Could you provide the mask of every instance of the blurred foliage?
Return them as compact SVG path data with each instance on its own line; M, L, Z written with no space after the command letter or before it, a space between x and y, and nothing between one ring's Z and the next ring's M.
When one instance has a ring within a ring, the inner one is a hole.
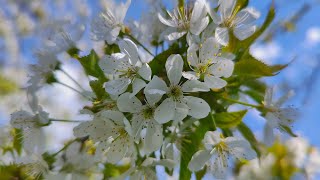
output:
M18 85L12 81L8 78L3 76L3 75L0 74L0 96L3 96L8 95L15 92L19 89Z

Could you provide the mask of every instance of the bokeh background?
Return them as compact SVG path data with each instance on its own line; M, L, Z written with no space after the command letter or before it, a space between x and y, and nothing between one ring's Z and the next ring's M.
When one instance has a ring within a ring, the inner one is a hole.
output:
M300 115L293 128L294 132L307 139L311 144L320 148L319 118L320 106L320 1L314 0L274 0L276 11L276 18L270 29L249 49L253 55L268 64L291 63L288 67L275 77L266 78L262 79L271 86L275 86L277 97L291 89L295 91L295 96L288 101L287 105L293 105L299 109ZM67 20L74 22L83 22L86 26L86 32L77 45L85 55L93 47L98 53L101 43L91 41L89 37L90 27L90 20L107 4L108 0L13 0L0 0L0 122L0 126L8 126L11 112L22 109L28 109L26 95L23 90L28 78L28 65L36 62L33 54L38 49L56 22ZM50 85L42 89L39 93L41 103L46 111L50 112L50 117L62 119L84 120L88 118L79 114L79 110L88 103L77 94L70 90L58 85ZM161 4L168 9L172 9L176 2L171 0L133 0L126 16L126 24L130 27L134 27L142 19L146 17L145 13L159 9ZM46 129L49 148L58 149L62 146L64 141L72 137L72 129L76 124L55 123ZM89 90L87 78L84 74L80 65L66 54L61 54L59 58L64 61L63 69L73 76L84 87ZM258 112L252 110L245 116L245 121L254 131L258 138L262 138L262 131L265 120L259 116ZM258 9L261 13L260 24L262 22L272 2L271 0L251 0L250 5ZM56 74L60 80L75 87L73 83L63 74Z

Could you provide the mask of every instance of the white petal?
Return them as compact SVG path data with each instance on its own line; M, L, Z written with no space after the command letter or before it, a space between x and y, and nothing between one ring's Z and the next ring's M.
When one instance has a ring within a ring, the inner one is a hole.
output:
M193 44L197 44L196 45L200 43L200 37L195 35L190 34L192 33L187 33L187 42L189 46L189 47L193 45Z
M286 108L280 108L278 113L277 114L278 119L279 117L279 121L281 125L290 126L288 127L292 126L292 125L298 117L299 113L297 109L295 108L290 107Z
M167 98L155 109L154 116L155 119L158 123L163 124L173 119L173 118L175 114L175 103L169 98Z
M209 88L220 89L226 86L227 84L228 83L224 80L214 76L208 75L206 75L204 81L205 83Z
M134 96L138 93L140 93L138 92L146 86L146 85L145 81L142 80L138 78L135 78L135 79L132 84L132 91L134 91L130 94L130 98Z
M120 95L118 99L117 100L117 105L120 111L124 112L128 112L135 113L140 111L142 107L142 103L141 102L138 98L134 96L131 98L130 99L131 95L130 93L125 93L121 95Z
M187 51L187 60L190 65L195 67L200 63L198 58L197 51L199 48L198 44L193 44L191 45L190 45Z
M209 18L207 17L206 17L198 21L195 21L197 22L191 24L190 27L190 32L193 34L198 35L208 26L209 22Z
M205 150L201 150L197 152L192 156L192 158L189 163L188 166L189 170L192 171L198 171L202 169L205 165L206 163L211 157L210 151Z
M163 140L162 129L162 125L161 125L157 122L153 120L152 120L148 123L147 128L147 130L145 140L145 144L144 149L147 154L148 154L157 150L161 147Z
M219 50L220 46L218 42L216 41L214 37L210 37L212 38L209 38L203 43L199 53L200 62L205 64L214 62L213 61L213 57L215 57Z
M127 0L126 3L122 3L120 4L116 7L113 8L116 8L112 10L115 12L115 16L119 22L123 22L126 15L128 9L131 3L131 0Z
M221 45L226 46L228 45L229 39L228 29L226 28L217 27L215 33L215 37L216 39Z
M140 69L139 68L138 74L144 79L148 81L152 80L151 79L151 74L152 74L150 66L146 63L145 64L144 63Z
M220 179L224 179L226 178L227 170L229 165L228 164L228 155L225 151L219 152L214 151L214 156L212 158L212 164L210 164L209 168L215 178ZM218 154L219 153L221 154Z
M263 141L267 146L272 146L273 142L274 142L275 138L273 130L272 126L271 128L267 123L264 127L264 129L263 134L264 132Z
M131 119L132 125L132 134L135 141L138 142L140 139L141 135L141 131L144 125L145 127L146 123L147 122L145 122L143 117L139 115L134 114L132 120Z
M199 79L199 78L196 73L197 72L191 71L187 71L189 72L182 72L182 76L187 79L191 80L195 80Z
M225 140L225 142L227 145L229 149L229 153L230 153L237 158L240 159L252 160L253 159L257 157L256 153L251 147L251 146L248 141L240 139L239 139L232 137L227 137Z
M206 101L200 98L195 97L191 96L187 96L183 98L186 100L186 103L189 108L189 112L188 114L193 117L199 119L206 117L209 113L211 109L210 108L210 107Z
M158 17L160 21L161 22L166 25L171 27L175 27L175 23L173 21L165 19L162 15L158 13Z
M211 150L212 150L215 145L221 142L220 132L216 131L207 131L205 135L203 141L204 146L205 144L206 149Z
M190 81L186 81L182 86L182 91L185 92L206 92L210 90L206 84L197 80L188 80Z
M221 13L222 19L225 20L229 18L232 14L234 8L236 4L236 0L222 0L224 1L220 1L219 13L220 11Z
M235 27L233 30L234 34L239 40L243 40L248 38L249 37L256 31L257 27L254 25L242 25Z
M176 102L175 109L175 114L173 118L174 121L179 122L183 120L188 114L189 110L189 108L186 104L182 103L180 103Z
M28 112L23 110L19 111L18 111L11 114L11 120L10 122L13 127L21 129L22 128L33 127L35 125L35 121L33 116Z
M124 54L117 53L117 55L111 55L113 56L107 55L105 56L99 61L99 65L102 70L107 74L113 74L117 71L120 61L118 61L124 57Z
M127 78L120 78L118 79L109 81L104 84L106 85L104 85L107 92L113 95L118 95L124 93L128 87L131 82L131 80Z
M217 63L210 66L209 70L211 73L213 75L217 77L225 77L227 78L231 76L233 72L234 66L234 62L230 60L221 60L223 61L218 61Z
M213 37L214 37L215 31L215 30L217 27L217 26L213 21L212 24L211 22L203 32L201 37L201 41L203 42L207 40L208 38Z
M88 136L91 130L90 130L92 123L89 121L85 122L83 122L81 123L73 129L73 133L75 137L83 137Z
M182 76L183 66L184 65L182 57L180 55L176 54L177 55L171 55L167 60L165 65L167 74L170 81L171 85L177 85L179 83Z
M100 162L102 157L104 157L104 152L109 148L110 144L110 142L106 141L102 142L100 142L97 146L94 157L94 159L96 162Z
M170 41L173 41L178 39L185 35L187 32L188 31L182 31L178 32L173 32L167 35L167 39Z
M101 115L100 113L101 120L109 119L113 121L116 124L120 126L123 126L124 124L123 120L124 122L125 117L122 112L110 110L106 110L104 111L100 111Z
M42 129L40 128L30 128L26 130L24 130L23 139L23 146L26 151L30 153L36 153L41 154L45 152L45 148L46 144L45 143L45 135Z
M267 88L265 94L264 101L264 105L269 106L273 105L272 104L273 94L273 88Z
M206 7L209 14L212 19L214 24L220 24L222 20L221 19L221 18L216 12L214 9L215 8L211 8L209 3L206 3Z
M156 76L153 76L152 80L148 83L144 90L144 93L148 102L151 104L153 104L157 102L162 98L163 94L165 94L168 90L168 88L166 84L163 80Z
M197 0L194 4L193 10L192 12L190 21L192 22L196 22L200 20L206 16L207 12L206 5L204 0Z
M107 159L108 162L113 163L117 163L122 159L123 159L126 154L128 149L127 140L127 139L123 137L120 137L114 140L110 146L110 148L107 153L106 155Z
M234 18L234 23L237 25L242 24L246 25L253 24L254 21L260 17L260 12L255 9L251 7L243 9L241 11L237 13L235 20Z
M119 42L119 48L122 50L120 51L124 53L129 57L129 61L131 65L136 65L139 60L138 49L135 43L129 39L125 38L124 40Z

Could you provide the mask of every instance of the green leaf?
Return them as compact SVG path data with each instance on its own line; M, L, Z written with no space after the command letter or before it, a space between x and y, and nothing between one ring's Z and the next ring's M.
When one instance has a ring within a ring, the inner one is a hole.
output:
M255 137L254 133L251 130L245 123L241 122L237 127L240 132L247 141L248 139L248 141L251 145L251 146L256 152L258 156L259 158L261 154L261 153L258 146L259 144Z
M202 180L207 171L207 169L206 165L203 169L195 173L196 177L196 180Z
M103 72L99 66L98 61L99 63L99 58L95 51L93 50L92 49L89 55L78 58L79 63L80 62L86 73L86 74L97 78L102 80L106 80L106 77L105 77Z
M22 151L23 141L22 130L18 129L14 128L16 129L12 129L11 134L13 137L13 147L20 156Z
M18 90L18 88L17 84L7 78L2 76L1 74L0 77L0 96L8 95L9 94L14 92Z
M106 92L104 88L103 87L104 82L102 82L99 80L92 80L94 81L90 81L90 86L93 91L95 94L98 100L99 100L103 99L106 95Z
M293 137L297 137L297 136L292 130L290 127L283 125L279 126L281 127L281 130L285 131L287 133L291 136Z
M247 112L247 110L242 110L244 111L230 112L225 112L217 113L213 114L213 117L217 126L221 128L230 128L235 127L240 123L241 123L243 118Z
M234 72L235 75L250 77L254 77L257 78L265 76L272 76L276 75L278 71L283 69L283 68L287 67L287 63L286 65L282 65L270 66L252 56L253 55L248 54L248 55L238 62L236 62Z
M180 162L180 168L179 179L182 180L191 179L192 172L188 169L188 165L193 155L198 151L202 144L202 140L206 132L210 130L211 118L206 118L202 119L198 122L201 123L195 129L194 131L194 128L187 128L185 131L190 133L186 133L186 135L181 138L181 145L180 149L181 153Z

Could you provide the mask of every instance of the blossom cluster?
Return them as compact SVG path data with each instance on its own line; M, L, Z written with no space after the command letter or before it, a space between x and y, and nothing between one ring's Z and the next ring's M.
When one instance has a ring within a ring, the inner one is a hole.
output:
M220 0L214 8L209 1L200 0L180 5L171 12L159 12L153 20L163 24L151 28L164 28L160 36L157 30L147 30L155 33L154 37L158 43L168 43L169 49L154 55L130 31L130 27L125 25L124 20L131 1L111 3L91 21L91 40L105 42L105 52L100 57L93 50L88 56L80 56L76 43L82 36L85 30L84 25L80 23L68 24L63 24L52 33L47 43L36 54L39 63L31 66L30 76L26 89L29 103L32 113L22 110L11 113L11 127L22 130L24 149L27 155L33 154L37 160L23 160L22 164L31 164L31 175L36 176L40 175L48 179L65 179L70 173L73 179L85 179L86 175L97 170L92 166L99 164L112 164L115 168L126 162L131 166L121 173L119 180L128 177L135 179L156 179L155 166L163 166L171 172L179 163L175 155L178 151L181 155L180 171L196 172L202 169L220 179L226 179L233 162L255 159L264 146L256 140L245 135L251 130L243 130L244 125L241 121L246 111L228 112L222 101L230 101L259 109L267 121L265 129L265 144L272 145L274 141L274 129L279 129L290 134L292 125L298 114L295 108L282 106L288 95L276 102L272 96L272 88L267 89L264 101L254 105L227 98L226 94L232 94L232 88L239 90L242 82L238 79L239 74L234 74L236 65L239 61L239 53L230 47L233 42L243 42L254 34L257 28L255 21L261 15L253 8L240 6L236 0ZM51 154L46 152L44 145L43 128L59 120L52 118L43 110L37 97L38 90L47 84L53 83L63 85L73 90L92 103L92 106L86 106L80 112L92 118L76 125L72 131L76 139L68 143L61 151ZM83 67L85 72L90 78L90 91L85 90L78 84L80 88L74 88L55 79L54 72L59 71L66 73L61 66L58 55L63 52L67 52L71 58L77 59ZM238 125L243 137L232 133ZM196 146L190 149L191 156L184 154L190 146ZM177 47L180 50L170 51L170 47ZM152 57L151 61L146 57L147 52ZM55 157L61 152L65 153L59 158ZM50 162L51 158L56 159L55 163ZM234 85L236 80L240 85Z

